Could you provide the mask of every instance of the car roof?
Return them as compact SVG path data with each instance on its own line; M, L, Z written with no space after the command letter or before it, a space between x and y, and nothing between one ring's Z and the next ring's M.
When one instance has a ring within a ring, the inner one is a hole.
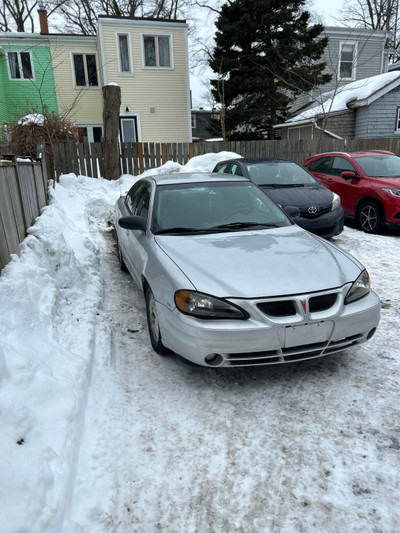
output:
M204 172L187 172L185 173L181 173L161 174L146 176L142 179L152 179L158 185L166 185L187 183L226 182L249 182L248 178L241 176L220 173Z
M396 155L392 152L383 150L370 150L368 151L353 151L345 152L337 151L321 153L312 156L313 158L316 157L343 155L347 156L351 158L356 157L364 157L378 155Z
M236 162L256 164L259 163L283 162L292 162L292 161L285 159L281 158L269 157L246 158L242 158L238 157L239 158L234 158L222 161L216 164L218 164L218 165L222 163L222 164L230 162Z

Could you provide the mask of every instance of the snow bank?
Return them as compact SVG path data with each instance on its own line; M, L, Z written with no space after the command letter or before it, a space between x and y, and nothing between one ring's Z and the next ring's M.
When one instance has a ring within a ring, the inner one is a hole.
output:
M0 516L7 517L7 523L0 526L1 533L19 532L40 533L46 531L59 533L64 518L66 504L73 480L74 465L84 414L95 343L95 327L98 311L102 304L102 281L99 274L99 250L96 244L96 231L111 231L111 222L116 199L127 191L138 178L126 175L114 182L69 174L61 176L60 183L50 190L50 204L46 206L11 261L3 270L0 279L0 400L1 425ZM144 175L197 170L211 170L216 162L238 154L222 153L196 157L186 167L169 162L159 168L147 171Z

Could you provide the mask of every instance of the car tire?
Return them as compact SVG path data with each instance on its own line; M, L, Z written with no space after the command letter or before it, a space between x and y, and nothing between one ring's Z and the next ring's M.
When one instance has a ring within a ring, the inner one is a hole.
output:
M128 270L123 258L121 250L117 239L117 251L119 266L121 270L122 271L127 272Z
M149 287L148 287L145 293L146 309L147 322L150 340L154 351L160 355L167 355L173 353L163 345L158 320L157 310L156 306L156 302L153 293Z
M357 212L357 222L359 226L364 232L369 233L378 233L382 227L383 221L383 217L382 212L379 206L376 202L372 201L365 201L359 208Z

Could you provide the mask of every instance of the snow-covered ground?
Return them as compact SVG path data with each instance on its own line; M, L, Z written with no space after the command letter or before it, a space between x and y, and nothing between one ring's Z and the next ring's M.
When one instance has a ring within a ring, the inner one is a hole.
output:
M0 277L0 533L150 533L317 532L398 533L400 529L400 444L399 440L400 296L399 273L400 235L368 235L349 227L333 241L356 256L369 269L374 290L381 296L383 306L380 327L371 341L350 351L318 361L275 367L232 369L211 369L188 366L175 357L160 357L152 351L147 334L143 300L128 275L119 271L111 225L114 202L137 178L125 175L116 183L68 174L51 191L51 200ZM223 153L197 157L184 168L170 162L154 172L212 169L216 161L233 155Z

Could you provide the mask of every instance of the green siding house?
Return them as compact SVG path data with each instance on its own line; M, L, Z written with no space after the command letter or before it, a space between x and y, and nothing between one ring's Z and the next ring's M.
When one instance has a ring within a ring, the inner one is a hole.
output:
M3 127L3 135L7 129L8 124L13 123L26 114L34 112L43 113L44 111L58 113L57 101L53 73L53 68L49 42L47 38L38 34L17 34L7 33L0 36L0 123Z

